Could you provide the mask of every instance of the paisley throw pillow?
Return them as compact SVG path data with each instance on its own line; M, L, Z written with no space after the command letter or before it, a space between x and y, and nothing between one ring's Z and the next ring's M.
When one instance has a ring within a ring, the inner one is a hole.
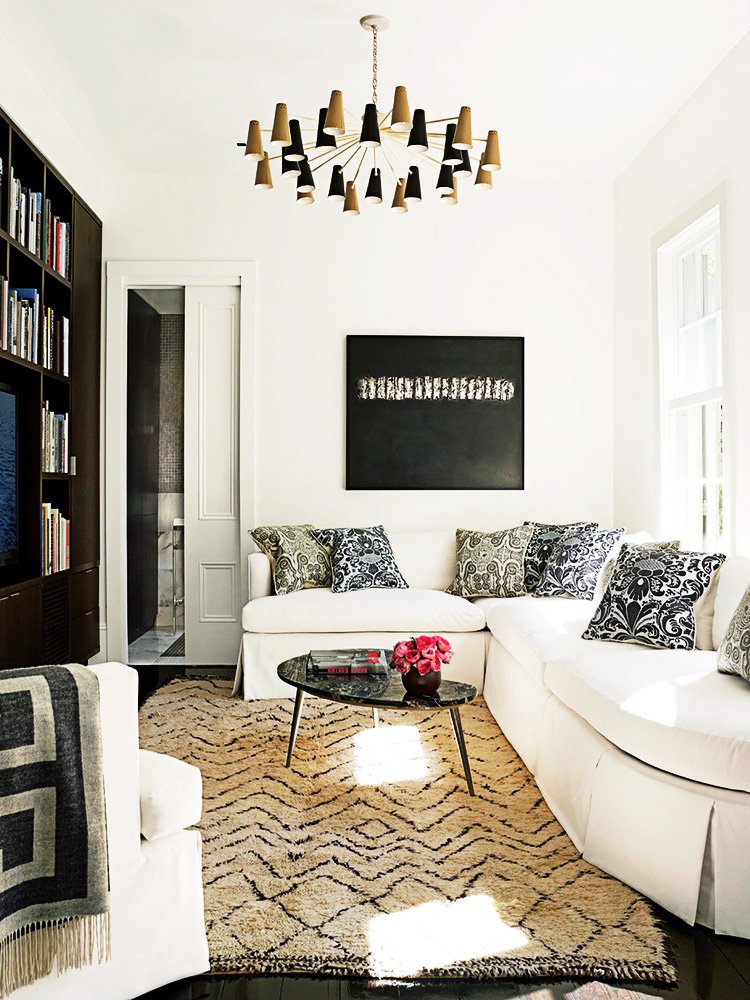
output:
M328 550L312 536L312 524L291 526L262 526L250 531L251 536L262 552L266 554L271 562L275 590L277 595L283 595L310 588L323 588L331 586L331 564Z
M467 598L482 597L514 597L526 594L524 560L533 531L531 523L491 533L461 529L456 531L457 547L457 564L456 577L446 592Z
M312 533L316 540L330 549L332 570L332 590L337 593L372 588L402 589L409 587L395 562L390 542L382 525L368 528L314 529Z
M565 533L555 545L543 572L535 593L536 597L564 596L590 600L594 598L598 575L605 563L609 552L624 532L624 528L602 530L588 528L572 529Z
M525 560L525 585L528 592L533 593L540 582L543 572L555 545L565 533L571 530L588 528L595 529L599 527L597 522L578 522L567 524L550 524L534 522L524 522L534 529L527 550Z
M748 588L739 604L719 647L717 658L717 665L720 672L737 674L750 683L750 588Z
M695 604L710 586L713 576L725 560L725 555L688 552L625 544L618 558L609 584L582 638L635 643L655 647L694 650L696 642Z

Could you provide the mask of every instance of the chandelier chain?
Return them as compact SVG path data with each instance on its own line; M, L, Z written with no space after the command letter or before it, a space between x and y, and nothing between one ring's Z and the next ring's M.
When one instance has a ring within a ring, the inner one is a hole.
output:
M377 107L378 72L378 28L374 24L372 28L373 38L372 71L372 103Z

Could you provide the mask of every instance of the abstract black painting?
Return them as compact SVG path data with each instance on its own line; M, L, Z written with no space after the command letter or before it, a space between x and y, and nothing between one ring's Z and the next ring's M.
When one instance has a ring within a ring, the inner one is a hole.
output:
M350 490L419 489L476 489L519 490L524 488L524 342L522 337L458 336L382 336L358 335L347 337L347 386L346 488Z

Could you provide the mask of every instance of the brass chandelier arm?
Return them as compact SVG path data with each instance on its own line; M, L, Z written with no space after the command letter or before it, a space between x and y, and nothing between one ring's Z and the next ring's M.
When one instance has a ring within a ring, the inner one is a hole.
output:
M387 153L384 142L380 148L389 167L395 179L398 183L399 178L397 173L394 168Z
M354 146L358 146L359 142L358 137L348 141L345 145L338 147L332 154L326 153L320 154L309 162L313 163L325 155L326 159L311 168L313 173L330 162L335 160Z
M364 160L367 154L367 149L365 148L362 153L362 156L360 160L354 175L353 182L355 184L361 167Z

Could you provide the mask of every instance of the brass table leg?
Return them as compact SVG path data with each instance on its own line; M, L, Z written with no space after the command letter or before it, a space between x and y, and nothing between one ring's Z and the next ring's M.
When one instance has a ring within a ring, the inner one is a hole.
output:
M449 711L456 741L463 767L469 793L471 796L475 795L473 782L468 755L458 708L451 708Z
M298 729L302 706L304 697L304 691L298 687L296 695L288 746L286 761L286 767L290 767Z

